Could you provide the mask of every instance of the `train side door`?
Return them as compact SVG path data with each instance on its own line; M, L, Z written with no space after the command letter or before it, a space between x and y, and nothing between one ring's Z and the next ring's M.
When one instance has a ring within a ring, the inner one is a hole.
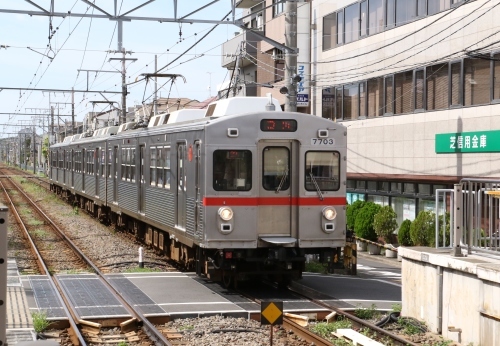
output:
M87 152L85 149L82 149L82 169L81 173L82 181L82 192L85 192L85 174L87 169L86 165L88 161L87 156L86 158Z
M185 161L186 147L186 143L177 143L177 214L176 227L181 229L185 229L186 225L186 182Z
M294 197L298 185L297 181L299 174L292 168L297 164L294 153L298 148L296 149L292 141L285 140L281 141L261 140L258 145L259 151L259 163L260 175L259 194L260 200L259 205L258 228L258 233L261 238L268 236L273 237L294 237L296 225L292 222L294 213Z
M99 186L99 180L101 172L100 173L101 167L101 155L100 157L101 152L98 147L97 149L96 147L94 154L94 160L95 168L94 172L95 176L95 196L99 196L100 189Z
M139 194L138 192L139 199L138 203L139 209L139 213L144 213L145 191L146 186L145 185L144 168L144 164L145 146L143 143L141 146L140 144L139 157Z
M113 202L117 203L118 202L117 198L118 194L118 146L114 146L113 153L113 180Z
M74 163L75 159L75 152L72 148L71 153L71 160L70 165L71 175L70 179L71 179L70 185L73 189L74 185L74 175L75 167Z
M195 159L195 198L196 202L195 213L195 232L197 233L199 229L200 222L201 208L202 207L200 179L201 179L201 141L197 140L194 147Z

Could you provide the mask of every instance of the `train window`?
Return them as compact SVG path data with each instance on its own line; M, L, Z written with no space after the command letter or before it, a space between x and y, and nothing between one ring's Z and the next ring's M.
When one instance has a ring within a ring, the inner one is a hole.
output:
M170 189L170 180L171 176L170 175L170 147L165 147L163 151L163 156L164 156L163 160L164 164L163 171L163 177L165 182L165 186L163 186L167 189Z
M263 188L266 190L270 190L283 191L288 189L290 185L290 170L289 166L290 160L289 158L290 154L289 149L285 147L265 147L263 154Z
M249 191L252 187L252 153L248 150L216 150L213 155L213 188L217 191Z
M156 186L156 147L151 147L150 150L150 185Z
M106 152L105 150L101 150L101 176L103 177L107 176L105 175L106 161Z
M112 172L111 168L112 162L112 149L108 149L108 160L107 162L108 170L107 174L110 179L112 176Z
M309 191L337 191L340 187L340 153L331 151L310 151L306 153L305 162L306 162L305 173L305 189Z

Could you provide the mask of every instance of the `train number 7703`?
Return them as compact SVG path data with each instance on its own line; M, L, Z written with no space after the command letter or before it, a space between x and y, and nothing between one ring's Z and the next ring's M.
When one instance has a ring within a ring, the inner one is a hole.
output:
M311 138L311 145L333 145L335 144L335 140L332 138Z

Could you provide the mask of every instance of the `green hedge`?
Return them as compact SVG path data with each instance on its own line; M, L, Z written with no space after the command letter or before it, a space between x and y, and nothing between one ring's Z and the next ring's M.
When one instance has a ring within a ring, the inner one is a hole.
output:
M375 215L379 212L382 207L379 205L372 202L366 202L362 208L359 211L356 216L354 228L355 233L358 237L369 240L373 241L377 241L377 235L374 228L373 224Z

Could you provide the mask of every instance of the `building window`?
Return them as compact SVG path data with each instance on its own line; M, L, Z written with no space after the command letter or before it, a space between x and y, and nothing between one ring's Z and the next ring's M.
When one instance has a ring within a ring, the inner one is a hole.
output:
M360 189L364 190L366 187L366 181L362 180L358 180L357 182L356 180L356 189Z
M414 93L415 97L415 107L413 107L417 110L424 109L424 71L422 70L418 70L416 71L415 72L415 89Z
M431 185L429 184L418 184L418 190L419 194L424 195L431 195Z
M335 100L334 89L332 88L327 88L322 90L322 116L323 118L327 118L331 120L335 120L334 108L335 110Z
M347 193L346 195L347 203L351 205L358 200L364 201L365 199L365 194L361 193Z
M372 195L368 195L367 197L367 201L372 202L381 206L388 206L389 204L389 197L387 196Z
M427 91L427 109L432 110L443 109L448 108L448 64L440 64L427 67L426 71L427 81L426 79Z
M417 0L417 15L418 17L422 17L426 15L426 6L427 0Z
M360 82L359 85L359 116L362 117L366 117L367 115L367 103L366 82Z
M359 39L359 24L360 26L359 8L358 3L356 3L347 7L346 7L344 11L345 15L345 24L344 28L345 36L345 43L349 43Z
M344 16L343 18L344 13L343 10L338 12L337 13L337 44L339 44L339 45L344 43L343 35L344 31Z
M493 55L493 99L498 100L500 99L500 53Z
M336 100L335 117L333 118L341 120L342 118L342 105L343 99L342 95L343 93L343 89L342 87L338 87L337 89L336 87Z
M450 8L450 0L429 0L428 3L428 14L429 16L448 9Z
M482 59L464 59L464 104L465 106L489 103L490 101L490 60Z
M389 182L379 181L378 184L377 190L383 192L389 192L390 188L390 184Z
M415 220L416 208L416 203L415 199L398 197L391 197L391 205L394 211L396 212L397 216L396 220L399 226L405 220L407 219L411 221Z
M384 6L383 4L384 0L369 0L368 12L369 11L368 17L369 27L369 35L373 35L383 31L384 29Z
M367 190L374 191L378 190L377 189L377 182L375 181L367 181Z
M383 78L377 78L375 79L371 79L367 81L368 97L368 117L376 117L382 115L383 105Z
M333 13L323 17L323 51L330 49L335 47L336 41L336 23L337 13Z
M275 17L284 12L284 6L285 6L284 2L280 2L280 0L273 0L273 17Z
M343 101L343 120L355 120L358 118L359 110L359 86L358 83L344 86Z
M397 0L396 7L396 25L402 25L407 23L415 19L416 15L417 8L416 5L416 0Z
M407 194L415 194L416 192L416 185L413 183L404 183L404 193Z
M393 76L389 76L385 78L385 114L393 114L394 110L393 109L393 103L394 99L393 92Z
M360 36L363 37L367 35L368 33L368 21L367 4L367 0L360 2Z
M450 63L450 88L451 88L450 92L451 96L450 105L455 106L462 104L461 91L462 90L461 85L461 62Z
M412 104L413 92L413 88L412 84L413 80L413 71L408 71L396 74L395 74L394 78L395 98L395 109L394 113L396 114L409 113L413 111Z
M391 192L394 193L401 193L402 191L402 183L395 182L391 182Z
M394 26L395 24L395 0L386 0L386 27L389 28Z

